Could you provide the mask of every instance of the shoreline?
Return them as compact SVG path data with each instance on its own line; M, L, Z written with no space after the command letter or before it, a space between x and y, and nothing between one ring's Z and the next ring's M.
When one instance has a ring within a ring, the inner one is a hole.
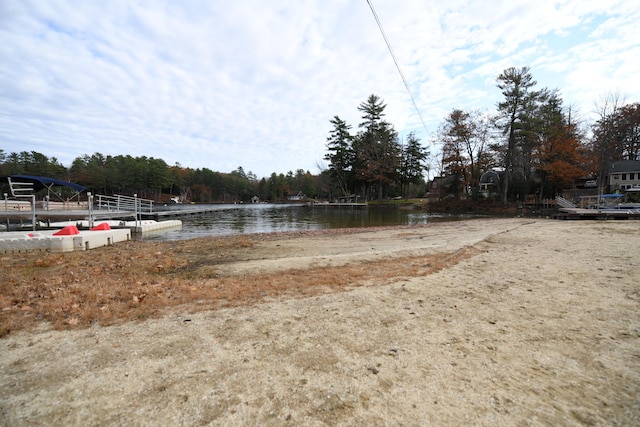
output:
M640 228L635 221L573 222L533 219L476 219L466 221L337 233L315 232L294 236L257 236L158 243L129 243L121 251L99 250L103 256L76 260L92 274L75 273L70 287L102 276L111 285L128 280L127 309L134 311L162 296L168 305L150 316L114 322L109 326L60 324L60 331L48 326L13 331L0 341L0 413L9 424L117 425L128 419L138 425L177 424L324 425L439 424L511 425L521 423L564 425L568 424L633 425L640 417ZM135 282L147 290L159 283L165 292L140 298ZM63 270L66 266L51 258L43 268ZM180 280L197 289L178 296ZM32 275L38 270L35 259L24 261ZM129 260L143 246L148 253ZM126 271L134 265L140 266L134 276ZM166 286L173 287L172 298L167 298ZM107 272L110 263L118 274Z

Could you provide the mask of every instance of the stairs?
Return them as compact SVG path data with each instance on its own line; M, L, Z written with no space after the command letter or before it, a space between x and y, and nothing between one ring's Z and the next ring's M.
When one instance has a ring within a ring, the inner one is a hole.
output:
M556 196L555 199L558 206L565 208L577 208L577 206L571 202L564 198L560 196Z

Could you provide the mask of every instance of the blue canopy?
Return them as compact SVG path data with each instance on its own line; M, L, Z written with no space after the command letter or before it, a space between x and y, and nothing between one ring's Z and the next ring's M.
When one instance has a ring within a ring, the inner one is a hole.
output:
M8 177L13 181L32 182L34 187L34 191L39 191L46 188L50 190L52 186L63 186L70 187L74 189L79 193L83 192L86 187L73 183L66 181L45 177L28 175L27 175L12 175L0 177L0 182L8 182Z

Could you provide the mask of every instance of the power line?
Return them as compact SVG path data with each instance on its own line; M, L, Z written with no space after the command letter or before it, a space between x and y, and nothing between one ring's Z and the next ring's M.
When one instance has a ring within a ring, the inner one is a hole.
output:
M384 31L381 23L375 10L373 5L370 0L366 0L369 6L375 19L379 29L387 46L390 53L398 71L411 100L414 107L419 117L426 132L428 133L427 127L419 110L406 80L403 74L395 55L389 42Z

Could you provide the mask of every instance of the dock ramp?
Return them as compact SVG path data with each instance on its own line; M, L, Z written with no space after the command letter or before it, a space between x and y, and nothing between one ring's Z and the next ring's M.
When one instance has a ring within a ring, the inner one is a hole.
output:
M556 196L555 198L557 205L563 208L577 208L577 206L568 200L560 196Z

